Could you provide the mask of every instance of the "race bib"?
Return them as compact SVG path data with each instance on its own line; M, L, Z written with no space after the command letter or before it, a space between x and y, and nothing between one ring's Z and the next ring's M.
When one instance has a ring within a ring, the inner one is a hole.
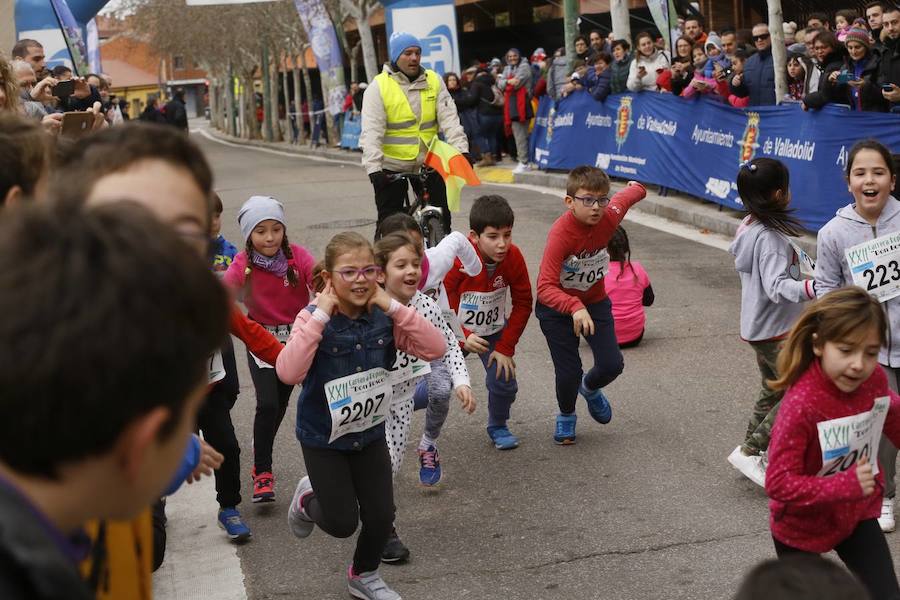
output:
M431 372L430 363L423 360L417 357L398 351L396 353L396 360L391 370L391 379L392 385L396 385L417 377L423 376Z
M275 336L278 341L283 344L286 344L291 333L292 325L288 324L283 325L273 326L264 325L264 328ZM274 366L267 363L251 352L254 361L260 369L274 368Z
M900 295L900 232L895 232L854 246L846 250L845 254L853 279L854 284L865 289L880 302L884 302Z
M461 296L458 313L458 318L461 325L470 331L482 337L489 336L501 330L505 324L505 316L507 286L491 292L478 292L472 291L464 292Z
M225 376L225 372L222 354L218 349L208 360L208 366L209 370L208 379L208 385L222 380Z
M588 290L605 276L608 270L610 257L607 250L603 249L593 256L582 258L571 256L564 262L560 276L560 283L563 288L584 291Z
M329 443L347 434L364 431L382 423L387 415L392 396L392 386L391 373L384 368L378 367L360 373L356 373L327 382L324 387L325 395L331 415L332 425Z
M799 274L814 277L815 273L815 261L792 240L788 239L788 243L791 245L799 260L799 272L797 277L793 279L800 280Z
M822 468L817 474L821 477L827 477L846 471L864 457L868 458L873 467L873 474L879 473L877 457L882 432L889 406L889 397L882 397L875 400L873 407L870 411L858 414L822 422L817 424L820 446L822 454Z

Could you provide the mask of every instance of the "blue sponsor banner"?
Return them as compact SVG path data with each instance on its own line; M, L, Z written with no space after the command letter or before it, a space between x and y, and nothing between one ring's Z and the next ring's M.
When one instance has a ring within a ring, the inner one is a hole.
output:
M735 184L740 163L760 156L782 160L791 172L792 204L804 225L815 232L834 216L836 210L852 201L843 175L850 148L858 139L876 138L895 152L900 152L900 115L852 112L830 105L819 111L802 111L798 105L755 107L740 110L706 98L685 99L667 94L646 93L611 96L601 103L581 91L555 103L545 96L540 102L531 141L532 159L543 169L567 170L586 163L605 169L611 176L665 186L739 210L743 208Z
M385 21L388 40L394 31L404 31L417 37L422 44L422 66L433 70L442 76L448 72L460 73L460 65L455 5L454 0L382 0L385 7Z
M343 64L343 56L331 18L322 0L294 0L295 6L314 53L324 88L327 92L328 97L324 99L326 107L331 115L337 115L341 113L344 99L347 93L344 81Z
M348 111L343 114L343 121L341 143L341 148L353 150L359 149L359 138L361 134L361 114L354 115L352 112Z

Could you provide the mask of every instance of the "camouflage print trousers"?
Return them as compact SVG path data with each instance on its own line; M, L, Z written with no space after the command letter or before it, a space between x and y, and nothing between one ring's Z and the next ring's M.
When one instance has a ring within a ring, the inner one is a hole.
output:
M772 390L766 382L778 378L776 363L782 341L764 341L762 342L750 342L756 354L759 371L762 378L761 387L748 426L744 442L742 446L742 452L747 455L756 455L767 450L778 408L783 392Z

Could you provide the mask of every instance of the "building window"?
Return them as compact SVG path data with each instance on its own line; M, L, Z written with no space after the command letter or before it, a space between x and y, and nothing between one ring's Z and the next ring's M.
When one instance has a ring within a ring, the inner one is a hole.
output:
M179 55L173 56L172 62L173 64L173 69L178 70L182 70L185 68L185 64L184 57Z
M494 14L495 27L499 28L504 27L510 27L510 14L507 10L507 12L502 12Z

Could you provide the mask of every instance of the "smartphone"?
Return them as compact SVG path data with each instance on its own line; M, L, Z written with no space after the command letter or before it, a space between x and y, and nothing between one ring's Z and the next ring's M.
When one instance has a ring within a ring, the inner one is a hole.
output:
M84 111L86 112L67 112L63 114L60 136L76 138L84 135L92 129L94 121L94 112Z
M66 99L74 93L75 87L75 80L70 80L57 83L53 88L52 95L60 99Z
M852 75L848 71L844 71L839 73L837 80L838 83L847 83L853 79Z

